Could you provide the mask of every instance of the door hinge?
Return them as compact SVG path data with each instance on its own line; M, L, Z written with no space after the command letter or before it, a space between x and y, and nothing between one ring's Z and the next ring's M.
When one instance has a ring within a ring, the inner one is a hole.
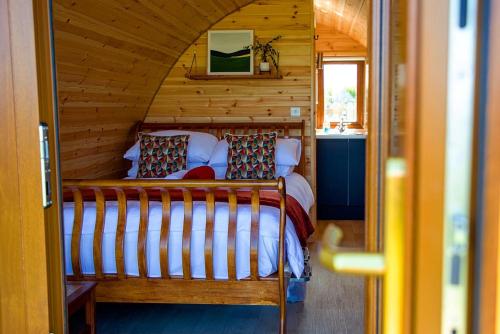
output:
M40 123L39 128L40 154L41 171L42 185L42 203L44 208L49 208L52 204L51 180L50 157L49 151L48 130L48 125L45 123Z

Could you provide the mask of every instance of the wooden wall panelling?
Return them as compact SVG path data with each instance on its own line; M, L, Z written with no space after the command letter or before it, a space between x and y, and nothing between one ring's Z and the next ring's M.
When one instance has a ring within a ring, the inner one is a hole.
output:
M149 105L163 79L187 47L212 25L230 13L251 2L251 0L164 1L156 0L135 1L129 0L70 0L54 0L53 7L56 58L59 98L61 137L61 158L63 178L88 178L122 176L127 166L122 157L130 137L130 130L137 121L143 120Z
M216 24L212 29L254 29L256 39L266 40L280 34L284 37L274 44L280 52L280 63L283 80L190 80L185 77L186 69L190 67L194 52L196 52L198 68L193 69L193 74L206 74L207 34L203 34L179 59L161 86L153 100L145 120L147 122L245 122L274 121L278 122L296 120L298 118L290 118L290 106L301 106L301 118L306 121L307 137L306 155L307 161L306 174L311 181L311 145L312 75L314 60L314 52L312 23L313 13L312 0L267 0L253 3L226 17Z
M319 24L316 29L316 34L318 37L315 43L316 52L322 52L324 56L347 57L367 57L367 50L366 46L361 44L348 35L347 35L336 30Z

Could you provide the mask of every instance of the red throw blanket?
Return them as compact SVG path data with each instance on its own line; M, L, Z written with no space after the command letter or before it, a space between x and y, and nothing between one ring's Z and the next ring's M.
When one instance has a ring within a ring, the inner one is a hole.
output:
M314 227L308 215L297 200L290 195L286 195L286 214L294 225L298 237L302 246L306 246L308 237L314 232ZM278 193L274 191L260 191L260 204L267 206L278 208L280 207L280 198ZM251 192L247 191L237 191L237 200L238 204L251 204ZM161 192L156 189L146 189L150 201L161 201ZM228 198L227 192L223 190L217 190L215 193L215 202L227 202ZM193 190L192 195L193 201L205 201L206 197L205 192L200 190ZM106 201L115 201L117 198L115 191L110 189L104 189L103 193ZM183 201L182 191L174 189L170 191L170 196L172 201ZM138 191L131 189L125 189L127 200L139 200L139 196ZM82 191L84 201L95 201L94 191L90 189ZM71 191L65 189L63 198L65 202L73 202L73 196Z

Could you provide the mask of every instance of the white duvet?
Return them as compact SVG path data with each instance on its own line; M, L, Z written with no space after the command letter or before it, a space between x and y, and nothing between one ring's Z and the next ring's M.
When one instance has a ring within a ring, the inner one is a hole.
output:
M259 276L265 277L277 271L278 261L279 209L261 205L258 253ZM227 279L227 234L229 214L227 203L216 203L213 248L214 275L216 279ZM205 270L204 251L206 208L205 202L193 202L193 218L191 238L191 273L194 278L205 278ZM238 209L236 243L236 272L238 280L250 276L250 232L251 210L250 205L239 204ZM128 201L127 214L127 223L124 240L125 273L131 276L138 276L137 245L140 211L138 201ZM182 234L184 210L183 202L172 202L172 210L168 249L169 274L182 276ZM147 269L148 277L160 277L159 247L161 216L161 202L150 202L148 231L147 236ZM102 248L103 260L103 272L107 274L116 274L115 249L115 238L118 215L117 201L108 201L106 205L105 223ZM80 253L82 274L94 274L93 251L93 235L95 223L95 202L85 202ZM304 263L303 252L292 222L287 216L285 239L287 261L292 272L298 277L302 274ZM287 194L293 196L308 213L314 201L312 190L306 180L300 174L294 173L286 178ZM73 274L71 259L71 234L74 218L74 202L64 203L63 215L64 219L64 242L66 271L68 275Z

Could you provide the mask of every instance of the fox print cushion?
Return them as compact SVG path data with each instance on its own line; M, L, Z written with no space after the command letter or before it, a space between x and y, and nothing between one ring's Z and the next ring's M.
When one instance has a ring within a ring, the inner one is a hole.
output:
M271 133L249 135L238 135L226 134L225 138L229 145L228 152L228 165L226 173L226 179L274 179L276 172L275 158L277 134L275 131Z
M155 136L144 134L140 134L139 143L140 141L140 152L138 173L136 178L163 178L175 172L187 169L187 150L189 135L163 136Z

